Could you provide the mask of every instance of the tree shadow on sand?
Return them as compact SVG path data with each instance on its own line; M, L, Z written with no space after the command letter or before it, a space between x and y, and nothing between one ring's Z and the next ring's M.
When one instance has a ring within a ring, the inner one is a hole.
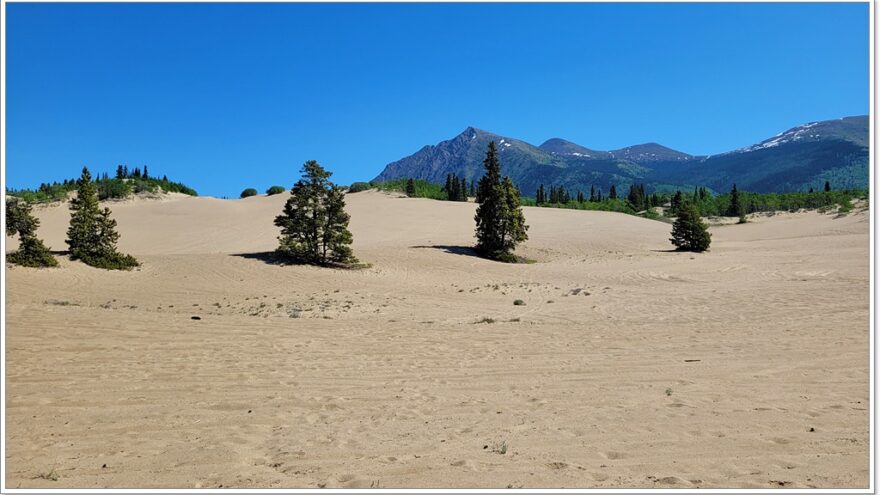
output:
M290 259L279 254L275 251L264 251L266 252L243 253L234 253L230 255L247 259L252 259L261 261L267 264L282 266L297 264L290 260Z
M419 245L410 247L414 249L434 249L441 250L447 253L465 256L477 257L478 258L483 258L473 247L467 246L436 245L435 245Z

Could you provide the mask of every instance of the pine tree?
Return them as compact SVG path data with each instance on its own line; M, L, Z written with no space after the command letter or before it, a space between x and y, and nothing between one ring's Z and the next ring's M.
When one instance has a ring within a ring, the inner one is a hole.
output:
M136 167L134 170L133 176L136 178L140 178L141 176L141 172L139 167Z
M730 194L730 201L727 213L727 216L743 218L745 211L741 202L738 190L734 182Z
M591 185L590 196L589 202L595 202L597 201L596 190L594 185Z
M149 178L148 173L148 169L146 164L143 169L143 173L142 176L144 179Z
M462 177L460 181L459 201L463 202L467 202L469 198L468 197L468 193L467 182L466 178Z
M583 204L585 200L584 194L583 192L579 190L577 193L577 202L581 204Z
M677 215L683 203L683 196L680 190L676 192L672 198L671 201L670 209L673 215Z
M472 197L476 197L476 184L475 180L471 180L469 188L469 196Z
M602 193L601 188L598 188L597 191L597 202L601 202L600 203L603 201L603 197Z
M116 172L116 178L119 179L124 179L126 174L122 165L118 165Z
M315 161L311 160L303 164L302 177L291 189L290 196L284 207L282 214L276 217L275 225L282 228L277 252L281 255L299 262L321 265L335 264L348 264L357 262L351 251L352 236L348 228L349 216L345 211L344 190L329 180L332 173L328 172Z
M545 196L544 185L540 184L538 189L536 193L536 204L540 205L541 204L545 203Z
M490 141L484 163L485 173L479 182L478 193L481 201L475 216L477 244L476 248L484 257L504 261L515 261L512 251L518 243L527 239L527 230L521 208L519 194L509 177L501 178L500 164L495 143Z
M612 200L617 199L617 195L616 186L612 184L609 193L608 198Z
M409 178L406 184L406 188L405 191L407 196L410 197L415 197L416 193L414 179L410 178Z
M707 227L702 221L700 214L695 205L691 203L684 203L679 209L678 215L673 225L670 241L676 246L678 250L700 252L706 251L709 247L711 240L711 234L708 232Z
M22 200L6 197L6 236L19 234L19 249L14 252L7 254L6 258L8 262L30 267L53 267L58 265L57 261L52 255L50 251L36 235L36 231L39 226L39 220L32 215L32 208L30 204Z
M127 169L127 165L124 165L123 168L123 178L128 178L130 177L128 167Z
M85 166L77 183L77 196L70 201L71 217L67 242L72 260L78 259L91 266L108 269L130 269L140 264L134 257L119 253L116 249L116 243L120 235L116 231L116 221L110 217L111 212L109 208L99 209L96 184L91 180L91 175Z
M451 173L447 174L446 182L442 190L446 193L447 199L448 201L450 198L450 193L452 189L453 184L452 177L453 177Z
M830 182L828 181L826 181L824 185L824 192L830 192L831 190Z

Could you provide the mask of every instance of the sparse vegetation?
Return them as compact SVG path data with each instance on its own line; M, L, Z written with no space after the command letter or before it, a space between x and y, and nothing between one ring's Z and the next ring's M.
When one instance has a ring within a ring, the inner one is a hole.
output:
M102 200L115 199L123 199L135 193L160 191L186 194L192 196L198 195L195 190L181 183L170 181L167 177L157 178L146 176L137 169L133 172L129 172L126 166L119 165L116 176L111 178L105 173L95 180L98 198ZM62 182L44 183L34 190L28 189L7 189L7 195L16 197L33 204L66 200L70 192L77 190L77 179L66 179Z
M486 317L485 317L474 323L479 324L483 324L483 323L487 324L491 324L496 322L496 320L492 318Z
M134 257L119 253L116 249L116 243L120 235L116 231L116 221L110 217L111 212L109 208L99 208L95 183L91 179L90 171L84 166L81 177L78 181L77 197L70 201L71 216L67 242L72 260L78 259L93 267L108 269L130 269L139 265Z
M349 266L357 262L351 251L352 236L348 228L349 216L345 211L344 189L328 180L332 173L328 172L315 161L311 160L304 164L302 171L303 177L292 188L282 214L276 217L275 225L283 228L277 253L298 262L320 265L336 264Z
M286 189L283 186L273 185L266 190L266 194L269 196L283 193Z
M354 182L349 186L348 191L350 193L356 193L372 189L375 187L371 183L365 182Z

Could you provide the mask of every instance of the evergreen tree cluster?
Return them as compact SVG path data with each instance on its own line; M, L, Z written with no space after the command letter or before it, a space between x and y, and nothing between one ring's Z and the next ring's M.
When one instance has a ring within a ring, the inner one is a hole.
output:
M473 184L470 189L469 189L466 178L460 178L453 174L448 174L443 190L446 194L446 199L450 201L467 201L468 199L469 190L473 189Z
M181 183L170 181L165 175L161 179L150 176L146 165L143 169L137 168L131 173L125 165L118 165L116 176L110 177L106 172L99 175L95 180L99 200L116 199L123 199L134 193L163 191L181 193L193 196L198 196L196 191ZM66 179L62 182L43 183L35 190L26 189L16 190L7 189L7 194L24 200L30 203L41 203L66 200L69 193L76 190L78 179Z
M99 208L96 183L92 179L89 170L84 167L80 178L77 182L77 196L70 201L71 218L66 242L69 247L71 258L75 260L80 260L91 266L108 269L130 269L139 265L136 259L129 255L119 253L116 249L116 244L120 235L116 231L116 221L110 217L111 213L110 208Z

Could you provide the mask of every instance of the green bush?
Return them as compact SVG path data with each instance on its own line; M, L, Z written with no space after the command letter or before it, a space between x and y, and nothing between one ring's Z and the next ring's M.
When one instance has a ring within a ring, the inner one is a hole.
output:
M129 196L132 192L132 187L130 183L123 179L109 179L96 181L98 197L100 200L113 199L121 199Z
M135 267L139 266L139 263L133 256L116 252L112 252L101 256L83 256L79 258L83 262L88 265L97 268L112 270L130 270Z
M275 185L270 187L266 190L266 194L270 196L273 195L280 194L284 192L285 192L285 188L281 186Z
M245 198L255 196L258 194L257 190L253 188L248 188L244 190L240 193L240 198Z
M349 186L348 193L355 193L364 191L369 190L374 188L370 183L364 182L354 182Z

